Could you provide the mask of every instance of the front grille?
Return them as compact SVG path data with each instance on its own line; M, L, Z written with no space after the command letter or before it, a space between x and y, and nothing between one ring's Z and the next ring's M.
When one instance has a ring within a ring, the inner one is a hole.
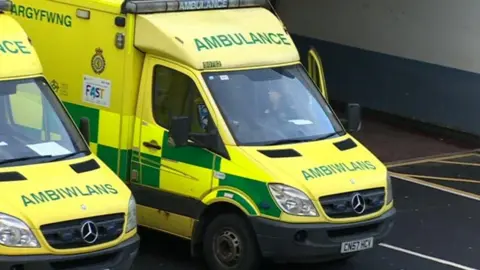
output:
M101 244L115 240L123 233L124 221L124 213L117 213L119 214L114 214L66 221L64 222L42 225L40 228L45 238L51 247L57 249L69 249L78 248ZM94 222L98 230L98 237L93 243L89 243L82 238L81 231L82 225L88 221Z
M339 194L320 197L319 200L325 212L329 217L334 218L344 218L355 217L370 214L379 211L383 207L385 198L385 192L384 188L373 188L375 189L370 189ZM353 196L357 193L361 195L365 203L365 208L363 213L359 214L353 210L352 200Z

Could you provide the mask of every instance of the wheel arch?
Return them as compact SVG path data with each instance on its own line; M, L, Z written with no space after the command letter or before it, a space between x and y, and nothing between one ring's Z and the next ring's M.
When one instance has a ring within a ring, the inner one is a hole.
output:
M203 201L206 207L201 214L198 220L194 222L191 240L191 252L192 256L197 257L201 249L203 235L210 222L217 216L228 213L234 213L244 218L251 227L250 227L253 231L253 227L248 219L249 216L259 216L260 211L247 195L241 193L230 189L219 189L206 196Z

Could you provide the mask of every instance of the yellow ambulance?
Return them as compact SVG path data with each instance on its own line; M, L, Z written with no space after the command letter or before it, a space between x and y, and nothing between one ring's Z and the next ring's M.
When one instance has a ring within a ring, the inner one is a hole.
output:
M138 251L139 243L136 219L136 203L129 188L98 158L92 154L82 136L62 104L44 77L41 63L25 32L15 19L5 13L11 9L11 3L0 0L0 220L0 269L22 270L27 269L130 269ZM82 130L87 132L86 125L82 125Z
M370 152L347 132L358 130L360 123L359 106L350 104L345 124L337 118L323 95L325 86L319 61L311 61L315 77L304 69L295 45L282 23L266 6L266 0L148 0L16 0L11 11L27 31L44 64L46 75L73 118L79 123L81 116L89 119L91 149L130 186L137 201L139 224L190 240L193 255L202 254L211 269L254 269L263 257L279 261L307 261L342 260L376 245L389 233L394 223L395 211L390 180L386 167Z

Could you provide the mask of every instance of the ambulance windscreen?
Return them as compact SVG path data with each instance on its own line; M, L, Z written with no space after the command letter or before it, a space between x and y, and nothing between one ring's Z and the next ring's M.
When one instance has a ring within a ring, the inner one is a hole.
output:
M344 130L328 104L300 65L294 65L281 67L219 72L203 72L203 77L232 134L239 145L268 145L292 142L301 142L319 140L343 134Z
M43 77L23 79L7 80L0 81L0 167L7 166L17 166L38 163L51 162L65 156L79 157L89 153L88 148L56 96Z

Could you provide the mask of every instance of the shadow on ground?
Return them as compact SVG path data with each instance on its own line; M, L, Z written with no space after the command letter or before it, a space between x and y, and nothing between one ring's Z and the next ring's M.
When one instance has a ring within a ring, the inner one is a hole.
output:
M403 129L371 119L364 119L361 132L351 134L372 152L383 162L391 162L396 161L443 154L468 150L473 148L457 144L445 140L441 137L437 136L428 136L418 132Z

